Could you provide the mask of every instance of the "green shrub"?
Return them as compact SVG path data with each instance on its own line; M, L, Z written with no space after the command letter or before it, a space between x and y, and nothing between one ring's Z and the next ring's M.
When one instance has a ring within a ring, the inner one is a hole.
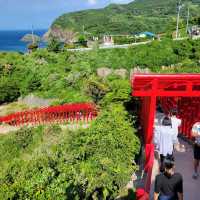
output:
M109 88L110 88L109 92L107 92L105 96L101 102L104 106L110 104L110 102L116 102L114 103L121 102L125 103L130 101L131 99L131 89L130 82L127 80L122 80L118 78L114 80L109 82Z
M102 112L92 126L88 131L82 130L70 136L68 143L68 147L70 151L71 162L77 163L75 165L76 174L80 174L74 179L78 178L77 183L80 177L83 183L87 183L83 189L87 198L94 196L99 196L99 198L108 199L114 199L118 193L118 189L125 186L136 166L132 166L132 161L134 157L139 151L139 140L134 134L134 130L131 124L128 120L128 115L124 110L123 106L119 105L111 104L106 110Z
M61 42L56 39L56 38L53 37L49 39L51 40L48 41L48 43L47 47L48 51L58 53L56 52L60 52L62 48L62 46Z
M136 39L134 37L130 37L122 36L120 37L114 37L114 43L117 44L130 44L136 42Z
M75 49L77 47L73 44L64 44L64 49Z
M109 90L109 88L107 84L102 82L97 79L96 80L92 79L90 79L87 84L87 86L86 91L89 96L92 97L93 101L96 103L98 103L105 95Z
M19 87L18 86L15 81L16 80L13 80L8 78L2 77L0 77L0 104L5 103L12 102L16 100L17 100L17 99L20 95Z

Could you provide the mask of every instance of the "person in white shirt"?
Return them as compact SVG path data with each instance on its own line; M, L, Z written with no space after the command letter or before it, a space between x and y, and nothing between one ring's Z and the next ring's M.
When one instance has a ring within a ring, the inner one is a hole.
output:
M165 115L160 104L158 104L156 110L156 116L154 120L154 127L153 125L154 129L154 138L155 150L159 149L157 147L157 145L160 143L157 141L159 137L158 138L159 132L160 131L158 131L160 127L161 125L162 127L162 123L164 116L165 118Z
M178 112L177 109L172 109L171 114L172 129L173 129L175 136L176 134L177 139L177 143L179 143L178 140L178 129L181 125L181 119L178 119L177 116Z
M172 127L175 135L176 135L176 145L175 143L174 148L179 152L184 152L185 150L185 146L180 144L179 139L178 141L179 127L180 127L182 122L181 119L177 118L177 116L178 112L176 108L175 108L173 109L172 109L170 114L171 114Z
M172 123L170 118L166 116L165 116L162 121L162 125L161 126L157 126L155 130L154 141L156 147L160 155L161 166L160 170L162 171L164 170L163 163L164 160L166 156L173 156L173 152L174 144L178 141L176 140L177 136L174 133L174 131L172 127Z

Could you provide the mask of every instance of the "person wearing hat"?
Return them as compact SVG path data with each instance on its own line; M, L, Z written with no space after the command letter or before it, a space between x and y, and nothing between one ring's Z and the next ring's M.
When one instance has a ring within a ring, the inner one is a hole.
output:
M181 174L179 173L175 173L175 166L173 157L169 156L167 156L164 161L164 173L162 173L156 176L154 190L154 200L183 200L183 179Z

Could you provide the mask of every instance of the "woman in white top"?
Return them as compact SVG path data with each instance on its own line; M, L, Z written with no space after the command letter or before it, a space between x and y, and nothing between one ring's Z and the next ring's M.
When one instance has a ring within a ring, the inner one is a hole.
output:
M161 126L157 126L155 130L154 142L160 155L161 165L161 171L163 171L163 162L165 157L168 156L173 156L173 147L176 142L177 137L174 133L174 131L172 127L172 123L170 118L166 116L163 120Z
M176 117L178 113L177 109L172 109L171 113L171 117L172 127L176 136L178 137L178 127L179 128L181 124L181 119L179 119ZM178 140L178 139L177 137L177 142Z

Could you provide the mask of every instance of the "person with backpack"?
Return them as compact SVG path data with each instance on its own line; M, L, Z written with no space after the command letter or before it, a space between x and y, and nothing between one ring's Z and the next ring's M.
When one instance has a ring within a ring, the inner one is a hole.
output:
M183 200L183 179L181 174L179 173L175 173L175 167L174 158L171 156L167 156L164 160L164 172L156 176L155 181L154 196L154 200Z

